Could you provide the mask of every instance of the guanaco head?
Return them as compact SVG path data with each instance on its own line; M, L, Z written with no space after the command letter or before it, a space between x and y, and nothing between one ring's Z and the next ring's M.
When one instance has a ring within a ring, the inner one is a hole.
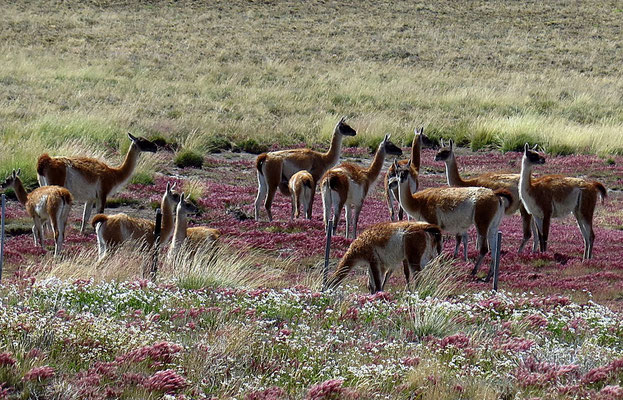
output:
M535 151L537 146L536 146L532 149L531 150L528 144L529 143L525 143L524 150L524 159L525 159L531 164L545 164L545 158L541 155Z
M177 206L177 214L184 213L185 215L194 214L198 213L199 211L198 207L196 206L191 202L185 199L188 199L188 195L185 195L183 192L180 196L179 202Z
M19 176L21 172L21 168L16 171L14 168L11 175L10 173L9 175L1 185L1 188L4 189L14 186L19 178Z
M169 204L176 205L179 203L180 199L180 194L177 193L173 191L178 183L174 183L172 186L168 181L166 187L166 188L164 196L165 201L169 202Z
M399 156L402 155L402 150L392 142L390 140L390 134L386 134L383 140L379 146L381 148L383 148L386 154L397 155Z
M454 156L454 152L455 146L454 142L451 138L447 146L444 146L444 142L442 138L441 143L441 148L438 152L435 157L435 161L445 161L450 159Z
M354 136L356 135L356 131L348 125L345 121L346 117L344 115L337 124L335 128L335 132L337 132L345 136Z
M399 185L404 183L408 181L409 177L409 172L411 165L411 161L409 160L406 165L402 167L395 160L394 165L395 172L396 174L397 182Z
M141 152L154 152L154 154L157 150L157 145L153 142L141 137L136 137L132 135L132 134L128 132L128 136L131 141L132 141L132 145L137 147Z

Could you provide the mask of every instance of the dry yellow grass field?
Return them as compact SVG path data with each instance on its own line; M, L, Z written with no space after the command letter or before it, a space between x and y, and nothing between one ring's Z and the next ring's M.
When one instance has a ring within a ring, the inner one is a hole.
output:
M452 137L475 148L494 146L508 151L527 141L541 144L551 152L623 153L623 79L620 72L623 5L620 1L572 2L508 2L499 0L457 2L358 2L232 1L194 2L49 1L1 2L4 17L0 29L0 131L1 137L0 174L18 166L34 178L34 161L40 152L61 153L67 141L78 140L85 153L115 152L124 145L125 131L176 141L183 148L205 151L228 142L242 147L258 145L326 144L336 118L348 114L360 134L346 144L372 146L386 132L404 144L410 143L413 126L424 125L434 138Z

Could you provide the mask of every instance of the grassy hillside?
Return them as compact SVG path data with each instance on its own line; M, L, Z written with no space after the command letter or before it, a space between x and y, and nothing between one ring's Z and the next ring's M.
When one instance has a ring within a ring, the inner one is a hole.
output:
M0 26L0 130L4 151L0 156L0 173L18 165L32 175L34 159L39 152L63 153L68 139L85 154L114 150L124 143L124 131L163 137L200 152L222 145L223 139L243 147L261 145L326 144L332 126L340 115L349 115L360 134L347 144L370 145L388 131L407 144L414 126L425 125L433 137L453 137L476 148L493 144L507 151L526 141L539 142L555 153L575 152L623 153L623 80L619 72L623 51L620 41L623 10L620 2L598 1L589 5L546 2L520 3L499 0L463 3L367 2L156 2L2 2L3 22Z

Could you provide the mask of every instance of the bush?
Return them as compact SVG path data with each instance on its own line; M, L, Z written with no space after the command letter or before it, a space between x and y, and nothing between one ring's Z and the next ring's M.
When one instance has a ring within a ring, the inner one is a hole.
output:
M138 172L133 175L130 181L131 184L154 185L154 178L152 173L144 172Z
M219 153L225 150L225 151L229 150L233 147L230 142L227 138L220 136L212 136L206 141L205 146L207 152L212 153Z
M268 146L264 144L260 144L254 139L247 139L236 144L237 149L244 151L251 154L260 154L268 151Z
M524 148L525 143L528 143L531 147L536 144L543 145L535 136L525 133L521 133L513 136L510 135L502 137L502 151L505 152L514 151L518 151L522 152Z
M199 168L203 167L203 156L191 150L182 150L175 156L174 163L177 167L184 168L188 167Z

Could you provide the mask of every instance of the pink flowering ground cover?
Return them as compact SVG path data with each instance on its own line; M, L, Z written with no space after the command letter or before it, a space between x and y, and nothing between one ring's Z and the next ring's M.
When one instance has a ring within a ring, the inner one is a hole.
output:
M542 254L526 251L520 255L516 253L522 236L520 216L516 215L504 219L501 226L503 241L500 277L500 287L512 290L527 290L546 293L566 293L585 300L589 291L593 300L604 302L619 310L623 283L623 195L623 157L605 159L590 155L546 157L546 164L535 169L536 174L557 173L600 180L610 191L605 203L598 204L594 223L596 236L593 261L581 262L583 247L581 235L573 217L553 220L547 253ZM106 209L108 213L121 212L152 219L167 182L177 182L180 189L189 178L198 179L204 194L196 200L202 214L191 216L191 225L204 225L220 229L223 241L233 248L245 251L249 249L260 250L270 257L292 259L298 267L286 275L296 282L323 258L325 241L320 194L316 192L312 220L290 220L290 198L277 192L272 208L274 221L268 222L262 206L262 220L257 222L252 219L239 220L240 215L252 216L257 184L253 155L226 153L207 157L204 170L165 168L165 175L158 174L153 185L131 184L116 197L131 201L130 206L119 209ZM460 171L465 176L494 171L519 173L521 153L477 152L459 149L457 155ZM6 259L9 271L18 270L21 265L38 262L45 253L34 246L31 236L25 234L7 238ZM389 215L384 198L382 176L365 201L359 224L361 230L378 222L388 221ZM436 150L423 149L420 188L445 185L444 163L433 161ZM77 252L87 246L95 246L95 235L82 236L76 230L82 205L76 205L73 211L65 245L67 253ZM486 289L488 285L475 280L468 274L472 262L455 261L459 272L456 277L462 286L470 290ZM336 261L346 250L351 241L343 238L344 217L332 242L331 258ZM366 148L346 148L343 159L367 165L372 157ZM23 210L16 202L9 202L8 222L16 221L29 222ZM473 231L470 238L469 256L472 260L477 256ZM447 238L444 251L451 252L454 245L453 238ZM404 279L396 273L390 283L401 286ZM361 271L357 273L359 283L365 280ZM482 271L486 271L487 264L483 264Z

